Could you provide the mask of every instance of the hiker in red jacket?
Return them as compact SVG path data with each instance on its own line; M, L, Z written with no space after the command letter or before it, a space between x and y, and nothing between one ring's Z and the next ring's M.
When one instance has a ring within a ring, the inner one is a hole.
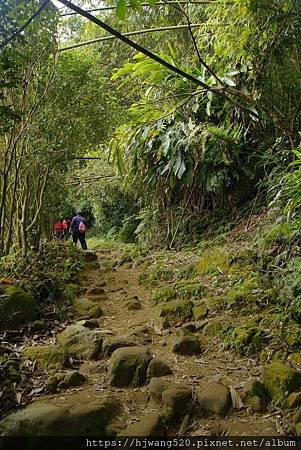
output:
M64 236L64 233L63 222L64 221L60 220L55 223L53 233L53 238L59 240L63 240Z
M78 209L77 211L76 209L76 216L73 217L70 226L70 232L72 235L73 241L76 245L79 239L81 246L83 250L87 250L87 246L85 238L86 229L85 222L85 218L81 216L82 211Z
M71 223L71 220L67 217L66 216L62 222L64 233L64 239L67 241L70 236L70 232L69 231Z

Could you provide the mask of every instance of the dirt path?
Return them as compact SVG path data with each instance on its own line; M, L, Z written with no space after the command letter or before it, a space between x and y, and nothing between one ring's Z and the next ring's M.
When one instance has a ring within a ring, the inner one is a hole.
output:
M151 352L153 356L166 362L174 373L163 378L177 382L184 382L192 386L194 394L203 387L210 382L218 382L237 389L242 387L246 380L259 375L260 369L252 359L237 359L229 352L222 350L220 340L215 337L205 338L201 332L197 333L200 338L204 350L200 355L188 356L177 355L171 351L171 345L174 329L161 330L158 321L158 307L154 306L150 299L151 292L138 284L139 270L135 269L125 269L121 266L108 271L101 275L99 270L88 271L82 280L86 287L97 286L105 280L105 290L109 298L101 303L103 314L99 321L105 340L124 338L130 342L146 346ZM186 433L190 435L207 435L213 433L235 435L259 435L270 436L284 433L286 425L286 419L280 411L274 410L262 414L251 412L249 408L244 408L237 410L231 409L230 413L223 420L214 416L206 417L200 413L196 413L190 418ZM90 382L97 389L118 393L127 412L127 424L138 421L141 414L146 412L157 411L157 406L149 399L148 386L133 389L129 388L120 389L109 387L106 371L99 380L99 374L95 375L89 374ZM118 259L118 253L113 251L99 251L98 256L100 264L109 265ZM141 303L141 309L135 310L128 310L125 305L126 301L136 295ZM89 371L89 362L80 367L82 371ZM109 357L101 362L108 367ZM171 433L178 432L174 428Z
M119 265L120 255L117 250L102 250L97 253L98 262L94 261L91 266L82 272L79 281L81 292L77 299L82 305L91 302L103 311L100 317L87 322L93 336L100 336L103 341L96 357L82 359L72 356L70 361L60 367L58 376L66 376L76 369L86 377L84 384L62 385L57 383L54 389L45 396L45 372L38 371L38 379L35 381L35 365L39 366L39 358L45 348L50 353L56 348L62 353L60 335L71 328L79 326L81 331L86 325L77 325L83 317L68 306L63 306L70 318L67 323L57 323L55 329L49 330L50 336L37 335L37 339L23 345L25 356L29 344L31 349L39 351L31 358L31 378L36 385L36 399L25 408L13 413L4 420L4 432L23 433L28 423L32 423L32 436L45 420L45 435L56 431L57 414L62 415L61 420L65 427L63 432L68 434L70 423L78 423L79 410L83 416L81 420L85 426L83 435L96 432L101 433L98 422L89 429L91 421L100 419L103 409L111 406L103 403L104 399L115 398L121 403L122 409L114 423L114 431L121 434L147 413L162 413L162 409L151 398L148 380L141 387L114 388L109 381L109 369L113 350L120 347L139 346L149 350L152 356L168 365L173 373L162 378L173 383L185 383L192 392L188 409L189 419L185 432L189 436L220 435L241 436L265 436L286 435L290 430L292 412L271 407L259 414L249 407L231 408L225 417L201 410L198 401L199 392L212 383L220 383L229 388L233 400L246 381L259 375L261 371L255 360L246 358L242 359L236 358L233 353L224 350L220 339L214 333L207 335L201 326L192 333L200 341L202 351L198 354L183 356L172 351L176 330L182 327L184 323L179 323L166 329L162 326L159 315L162 305L155 305L151 298L152 291L139 284L140 270ZM176 436L179 432L183 418L180 414L176 421L165 423L165 432L169 436ZM209 311L208 320L222 321L223 317ZM100 296L92 298L91 290L99 289ZM45 418L41 420L39 407L45 414ZM97 358L102 350L102 358ZM49 363L53 357L47 356ZM70 355L73 351L67 346ZM104 355L105 348L109 353ZM97 409L100 415L94 414ZM52 418L54 409L56 416Z

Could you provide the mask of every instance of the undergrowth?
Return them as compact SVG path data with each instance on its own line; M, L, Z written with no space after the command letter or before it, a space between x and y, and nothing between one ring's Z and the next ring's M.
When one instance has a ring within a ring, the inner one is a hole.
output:
M49 302L60 300L63 296L66 285L76 279L76 276L83 267L84 261L82 254L75 246L70 243L64 243L57 241L52 241L43 245L38 253L30 253L26 259L20 258L16 255L0 259L0 270L3 277L10 279L28 291L41 303L46 301Z

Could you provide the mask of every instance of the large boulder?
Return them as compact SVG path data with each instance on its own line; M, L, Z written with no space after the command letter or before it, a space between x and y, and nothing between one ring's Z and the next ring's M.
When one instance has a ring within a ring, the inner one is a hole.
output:
M134 387L142 385L146 382L146 375L148 367L152 357L148 350L143 347L123 347L125 348L120 348L114 351L111 358L109 366L109 380L111 385L119 387L133 386Z
M211 383L206 386L200 391L198 396L199 404L202 410L213 412L221 416L225 416L228 412L232 404L231 396L230 392L228 388L222 384L218 383Z
M172 351L175 353L182 355L191 355L198 354L202 351L199 339L185 328L181 328L176 331L176 337L173 344Z
M273 361L273 362L263 367L262 370L260 379L265 388L272 399L274 404L283 404L285 400L285 397L295 391L300 390L301 386L301 372L298 371L286 365L280 361Z
M69 365L69 355L66 349L58 345L52 345L50 346L34 346L26 348L23 354L24 356L32 361L36 360L39 366L49 372L56 372L63 369Z
M0 331L8 329L15 329L26 322L35 320L36 316L36 304L32 296L19 287L12 285L1 286L0 295Z
M84 326L80 323L76 323L69 326L61 333L57 337L59 344L67 349L71 356L80 359L84 359L88 360L97 359L100 357L102 350L102 346L103 338L101 337L100 330L92 330Z
M87 436L89 435L102 436L106 434L106 428L113 418L119 414L121 410L120 405L114 397L108 396L104 396L97 391L87 390L82 391L66 393L63 396L55 396L42 400L34 401L22 410L12 413L3 420L0 424L0 436Z

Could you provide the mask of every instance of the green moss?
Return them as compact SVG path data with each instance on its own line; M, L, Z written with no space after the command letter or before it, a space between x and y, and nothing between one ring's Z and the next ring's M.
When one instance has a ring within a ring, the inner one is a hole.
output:
M156 290L152 296L152 299L157 302L164 301L169 301L174 299L177 297L177 293L175 287L173 286L171 287L166 287Z
M234 280L234 285L231 287L226 296L226 303L229 308L235 307L239 307L254 304L258 298L261 291L261 285L260 274L254 272L246 278L240 277Z
M196 320L200 320L205 318L208 314L208 310L205 306L199 305L201 306L195 306L193 309L193 319Z
M98 318L102 315L102 311L99 305L95 302L93 302L85 298L76 298L72 301L72 305L74 309L79 315L84 316L87 318Z
M296 352L298 353L292 353L292 354L288 356L288 360L293 362L299 365L301 365L301 352Z
M42 346L28 347L24 352L24 356L32 361L37 360L38 364L44 369L50 372L56 372L62 370L62 368L68 365L69 361L69 356L67 351L61 347L57 345L51 346Z
M206 336L210 337L215 336L221 333L223 328L222 324L218 321L210 321L204 326L203 330L203 334Z
M285 341L289 346L292 349L297 348L295 349L300 348L301 344L301 329L300 325L296 324L288 324L285 331L284 337Z
M64 290L64 298L65 298L70 301L71 300L72 300L77 296L80 294L81 288L78 284L72 283L68 283L70 284L67 284Z
M161 311L160 316L165 318L169 326L180 321L187 321L191 319L194 305L192 301L179 300L163 305Z
M153 300L157 302L164 301L169 301L180 298L185 299L200 298L204 296L205 290L203 286L198 282L193 282L190 280L188 281L184 281L176 283L171 286L166 287L156 290L152 297Z
M261 381L267 390L272 399L274 404L279 405L283 404L287 395L295 391L300 390L301 386L301 373L279 361L273 361L272 363L262 368Z
M9 285L7 286L1 287L0 306L0 330L13 329L28 321L33 321L36 317L36 305L33 297L18 286Z
M230 266L230 258L229 254L222 251L223 250L215 249L206 255L201 258L196 267L196 271L199 275L225 274L229 272Z
M226 331L224 340L225 342L226 348L234 350L241 355L249 355L257 352L261 349L263 334L264 334L262 329L254 326L245 325L240 327L231 327Z

